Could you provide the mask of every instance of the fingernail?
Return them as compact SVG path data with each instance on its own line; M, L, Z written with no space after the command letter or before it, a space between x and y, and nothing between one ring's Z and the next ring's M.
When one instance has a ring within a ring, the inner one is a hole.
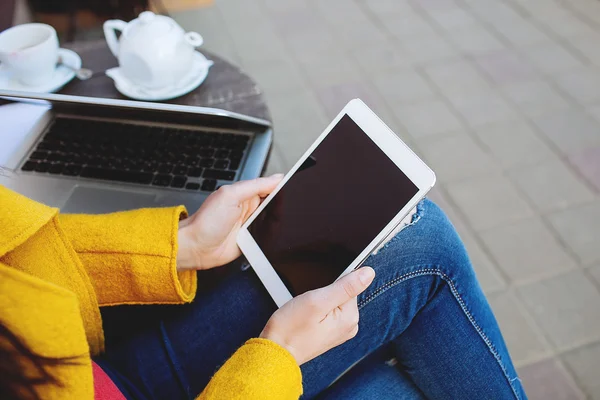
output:
M359 279L364 286L369 285L374 277L375 273L373 269L370 267L363 267L358 270L359 278Z
M272 175L271 178L274 179L282 179L284 176L284 174L280 173L279 173Z

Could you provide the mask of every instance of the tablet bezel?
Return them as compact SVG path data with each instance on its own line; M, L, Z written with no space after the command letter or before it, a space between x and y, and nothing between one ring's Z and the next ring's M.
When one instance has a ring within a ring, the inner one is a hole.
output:
M384 123L376 116L374 112L359 99L354 99L347 104L284 177L280 183L242 226L237 238L237 243L241 250L276 303L279 308L293 297L248 230L249 226L266 206L336 125L344 115L348 115L379 148L417 187L418 191L400 211L366 247L339 277L343 276L359 266L390 233L395 229L402 220L417 204L435 184L436 178L432 170Z

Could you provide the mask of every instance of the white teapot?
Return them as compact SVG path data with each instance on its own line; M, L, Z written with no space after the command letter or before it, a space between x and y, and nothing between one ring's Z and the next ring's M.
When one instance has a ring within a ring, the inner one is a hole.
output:
M171 18L155 14L149 11L144 11L135 19L127 23L120 20L109 20L105 22L103 27L108 46L119 62L123 75L132 82L149 89L157 89L176 84L181 78L187 74L192 66L195 48L203 44L202 36L195 32L187 32ZM115 31L122 31L121 36L117 38Z

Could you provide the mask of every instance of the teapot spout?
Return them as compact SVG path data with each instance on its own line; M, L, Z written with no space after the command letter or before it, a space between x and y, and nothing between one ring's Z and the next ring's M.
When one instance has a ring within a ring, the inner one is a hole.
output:
M201 35L196 32L187 32L184 36L184 38L188 44L189 44L194 47L198 47L202 45L203 43L203 39Z

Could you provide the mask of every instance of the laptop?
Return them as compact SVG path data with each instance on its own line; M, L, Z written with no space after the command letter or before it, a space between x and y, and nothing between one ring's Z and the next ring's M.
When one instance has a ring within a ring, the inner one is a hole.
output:
M0 91L0 98L12 101L42 104L50 106L25 136L22 143L4 166L15 173L0 174L0 184L35 200L71 213L105 213L147 207L185 205L190 212L194 212L212 192L223 185L260 176L265 169L274 134L268 121L219 109L55 94L41 94L7 91Z

